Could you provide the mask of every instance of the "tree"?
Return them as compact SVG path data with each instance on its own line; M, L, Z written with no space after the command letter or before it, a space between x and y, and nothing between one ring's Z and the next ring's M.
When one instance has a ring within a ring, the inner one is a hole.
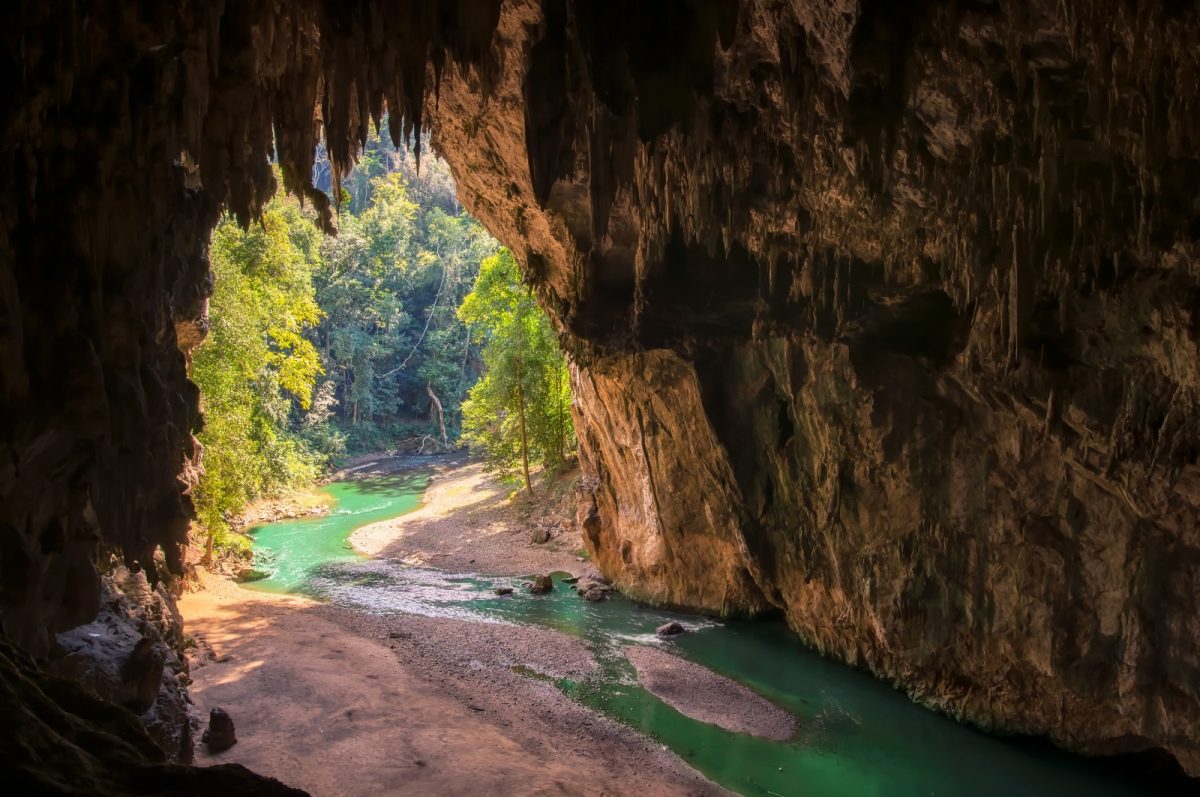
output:
M455 311L471 289L481 262L499 246L458 204L447 165L427 156L418 175L412 156L372 137L358 166L343 182L343 201L337 237L325 237L295 200L280 196L267 205L261 222L244 231L227 219L214 231L210 251L216 289L210 304L211 334L194 357L193 377L201 388L206 425L201 434L206 470L194 494L200 520L212 540L239 540L226 534L229 519L249 501L307 483L342 454L393 448L408 439L438 440L443 449L455 444L461 424L461 403L483 367L471 332ZM318 162L313 178L333 189L327 162Z
M472 446L481 449L490 468L510 480L521 479L531 495L530 461L553 467L563 462L574 445L574 432L569 413L571 399L567 367L548 319L522 282L519 267L509 250L483 260L472 291L466 296L457 312L481 347L485 370L463 405L463 438Z
M421 179L407 171L407 161L394 151L390 153L378 149L368 164L370 170L390 169L363 183L355 170L356 197L341 217L338 237L324 243L316 280L318 302L327 315L313 334L338 398L340 422L353 452L392 447L406 435L439 439L445 449L457 435L461 402L477 373L467 330L454 311L469 290L480 261L499 247L478 223L446 198L447 167L441 161L425 159Z
M303 333L321 318L311 278L318 258L319 231L292 198L277 197L265 209L261 223L242 231L230 217L222 221L214 232L209 253L214 276L214 293L210 301L211 330L197 351L192 366L192 378L200 386L205 424L198 438L205 447L204 472L194 492L199 520L209 533L209 546L225 537L227 518L255 498L316 477L320 460L290 428L292 413L309 409L315 379L323 372L316 349Z

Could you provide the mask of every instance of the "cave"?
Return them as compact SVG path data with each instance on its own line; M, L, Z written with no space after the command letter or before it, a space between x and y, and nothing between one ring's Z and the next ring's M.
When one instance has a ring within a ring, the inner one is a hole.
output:
M914 699L986 730L1035 736L1087 756L1156 751L1200 777L1200 202L1200 9L1193 1L989 0L912 4L750 0L513 0L43 3L19 0L3 29L0 185L0 666L6 710L3 757L25 793L292 793L239 767L194 768L168 761L127 713L40 669L58 634L100 614L100 559L113 554L154 581L182 568L202 419L187 362L208 327L208 235L226 210L250 225L276 190L300 195L335 233L334 206L311 182L316 144L324 140L336 176L350 170L369 129L386 117L396 142L428 130L433 148L451 164L462 201L515 254L572 359L581 463L587 479L578 510L594 561L621 590L646 602L726 616L778 613L807 646L904 690Z

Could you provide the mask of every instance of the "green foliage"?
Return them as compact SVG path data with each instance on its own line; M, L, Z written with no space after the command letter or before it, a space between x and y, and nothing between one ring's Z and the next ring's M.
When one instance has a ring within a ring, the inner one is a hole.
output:
M245 538L229 532L228 520L250 501L309 483L334 461L346 455L399 447L407 441L440 442L442 421L451 446L459 435L484 451L493 468L512 478L526 458L535 465L560 463L574 446L568 373L548 320L523 286L516 263L459 204L447 165L429 155L417 174L412 154L389 146L373 135L356 169L343 182L339 235L326 238L294 199L278 197L268 204L261 222L244 231L228 218L214 231L210 251L216 289L210 303L211 332L194 357L192 376L202 390L204 473L194 495L200 520L218 546L241 547ZM325 191L335 192L328 162L319 157L313 178Z
M211 330L195 355L191 374L201 390L205 424L199 438L204 447L204 474L194 492L199 519L219 543L227 537L227 518L241 509L247 501L314 478L322 462L305 440L291 430L291 417L311 407L314 383L323 370L316 349L303 333L321 318L311 278L318 261L319 232L293 199L278 198L269 203L260 224L243 231L228 217L214 231L210 252L215 291L210 301Z
M438 433L430 390L442 404L449 436L453 439L459 426L459 405L478 368L467 330L453 310L469 290L479 262L498 247L477 222L426 185L440 172L449 180L444 163L427 158L415 190L405 169L386 171L384 164L406 164L399 154L371 148L349 180L355 211L342 214L338 237L325 241L316 275L317 299L326 316L314 331L337 398L337 420L350 453L380 450L408 440Z
M528 463L539 463L552 467L562 463L574 446L574 432L570 412L571 397L568 368L548 319L522 282L519 267L508 249L483 261L472 291L464 299L457 312L481 347L486 372L472 389L463 407L463 439L482 451L491 469L512 481L523 477L529 489Z

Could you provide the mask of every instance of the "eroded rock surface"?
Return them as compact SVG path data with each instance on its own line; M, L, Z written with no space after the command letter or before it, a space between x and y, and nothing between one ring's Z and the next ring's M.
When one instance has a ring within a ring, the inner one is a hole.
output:
M588 488L579 515L594 560L623 590L657 602L736 614L779 606L800 636L827 654L871 670L922 700L985 727L1049 736L1071 748L1100 754L1163 745L1200 774L1200 496L1197 334L1199 211L1192 186L1200 175L1199 24L1193 5L1034 2L973 4L712 2L693 15L589 2L507 3L498 24L504 69L487 96L453 76L443 85L435 132L468 206L517 251L576 358L577 427Z
M306 195L330 222L326 200L306 184L322 125L334 164L344 172L371 119L391 108L393 133L427 120L470 208L517 254L574 356L577 418L586 483L580 517L595 561L621 588L653 601L735 614L779 607L809 644L909 689L918 698L987 727L1042 734L1089 753L1163 746L1200 774L1200 496L1197 338L1200 25L1194 3L1030 0L960 4L728 0L686 4L552 0L394 5L293 0L283 3L128 5L85 13L21 2L1 34L0 76L11 91L0 122L0 555L4 633L41 655L56 633L96 617L96 544L117 545L129 561L149 561L158 547L178 570L196 464L197 395L185 376L187 353L203 335L209 280L204 241L224 204L248 222L276 186L266 156L276 147L285 186Z
M130 795L195 795L199 797L230 797L237 795L272 797L302 797L307 793L286 787L273 779L256 775L240 765L230 764L199 768L170 763L133 713L99 697L72 681L47 675L30 658L0 638L0 713L5 719L0 725L0 762L3 766L5 793L28 795L85 795L123 797Z
M188 664L184 654L183 622L163 581L151 589L143 571L134 573L119 564L101 578L101 609L95 620L59 634L46 668L56 675L81 684L96 695L139 714L148 733L170 761L191 763L193 755L193 733L187 692Z

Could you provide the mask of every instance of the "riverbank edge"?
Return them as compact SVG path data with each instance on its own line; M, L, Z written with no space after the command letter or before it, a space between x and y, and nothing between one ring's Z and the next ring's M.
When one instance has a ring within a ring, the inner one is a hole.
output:
M683 758L637 730L574 701L555 688L520 677L515 673L498 673L526 683L531 690L544 692L548 700L560 702L560 707L539 718L544 722L566 711L575 730L575 746L590 736L599 735L583 746L585 759L607 760L604 751L606 745L621 757L623 769L644 758L640 780L660 780L665 794L729 794L726 790L706 778ZM379 646L396 656L401 667L412 664L414 652L403 648L413 643L411 632L388 629L400 622L429 623L424 619L355 617L353 612L294 595L242 591L230 575L207 570L198 578L199 590L185 599L184 612L196 605L209 604L219 611L254 604L266 617L275 617L280 622L304 622L300 615L312 616L315 621L332 622L349 636ZM324 483L430 469L432 478L423 493L421 506L392 520L398 520L420 511L434 500L433 486L447 475L474 464L469 457L451 454L417 458L409 456L380 457L368 467L357 466L351 475L343 469ZM478 705L485 705L484 693L495 688L495 683L478 685L484 690L469 699L469 690L458 696L460 703L474 698L475 703L467 703L470 712L480 712ZM236 759L225 754L213 756L198 748L197 763L214 764ZM585 559L567 570L558 562L542 571L581 572L592 567ZM212 658L199 668L230 663L228 657L212 654L212 646L205 642L199 648L206 649ZM565 635L557 644L544 647L560 651L577 640ZM427 638L416 650L426 649L439 643ZM446 684L435 679L429 682L432 689L445 689ZM414 672L408 667L405 672L430 680L429 672ZM206 705L202 690L196 690L198 704ZM563 793L592 794L581 784L578 790ZM559 633L535 629L537 634ZM537 713L546 711L544 704Z

